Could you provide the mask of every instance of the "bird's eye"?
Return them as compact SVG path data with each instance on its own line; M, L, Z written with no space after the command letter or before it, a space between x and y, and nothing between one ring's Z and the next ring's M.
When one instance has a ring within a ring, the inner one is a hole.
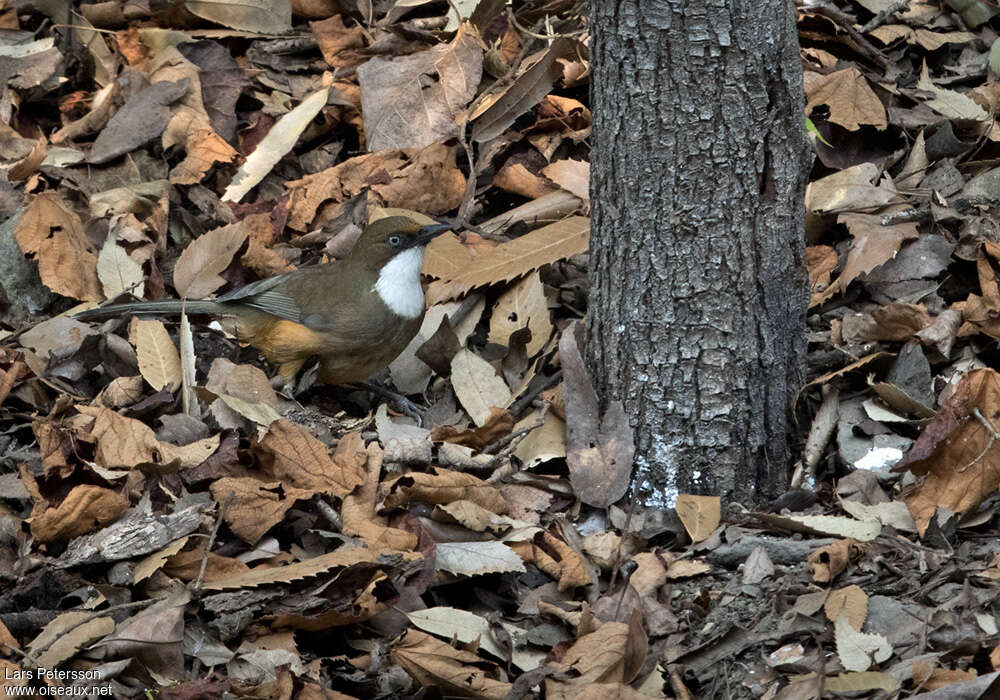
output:
M393 235L388 238L388 244L392 247L398 247L401 245L402 241L401 237L397 235Z

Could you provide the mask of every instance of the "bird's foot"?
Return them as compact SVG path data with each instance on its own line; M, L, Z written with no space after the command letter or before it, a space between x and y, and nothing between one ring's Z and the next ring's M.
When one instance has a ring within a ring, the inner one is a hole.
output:
M416 421L418 425L422 425L423 418L427 408L410 400L406 396L391 390L377 382L369 382L365 384L367 389L382 398L386 400L396 409Z

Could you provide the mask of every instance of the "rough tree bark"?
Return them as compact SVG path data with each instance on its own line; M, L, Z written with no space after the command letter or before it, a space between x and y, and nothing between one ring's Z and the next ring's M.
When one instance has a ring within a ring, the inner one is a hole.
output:
M716 494L748 505L781 493L788 483L790 402L804 375L806 280L803 256L804 192L810 159L804 128L802 74L791 0L591 0L594 128L592 162L591 288L587 357L603 401L622 398L636 433L637 467L649 477L648 500L670 504L678 491Z

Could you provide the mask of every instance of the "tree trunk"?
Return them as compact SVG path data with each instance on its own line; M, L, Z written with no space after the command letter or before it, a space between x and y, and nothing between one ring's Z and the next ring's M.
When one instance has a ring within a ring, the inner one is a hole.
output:
M804 192L810 156L804 128L802 73L791 1L753 2L746 0L592 0L593 109L591 287L587 355L602 401L622 398L635 431L639 474L648 476L647 502L671 505L678 492L715 494L749 505L784 492L789 477L789 405L804 376L807 289L804 262Z

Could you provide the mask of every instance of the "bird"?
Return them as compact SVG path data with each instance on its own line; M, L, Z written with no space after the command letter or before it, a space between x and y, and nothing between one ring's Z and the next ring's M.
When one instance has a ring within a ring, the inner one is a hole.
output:
M224 330L235 336L240 343L258 348L267 360L278 367L278 374L286 386L291 385L306 361L315 356L319 359L317 383L339 385L364 382L387 366L406 348L421 326L425 308L420 273L425 247L436 236L454 227L450 224L423 225L406 216L391 216L374 221L365 228L349 255L341 259L268 278L229 291L214 299L139 301L113 304L82 311L74 316L81 321L98 320L126 315L206 314L217 319Z

